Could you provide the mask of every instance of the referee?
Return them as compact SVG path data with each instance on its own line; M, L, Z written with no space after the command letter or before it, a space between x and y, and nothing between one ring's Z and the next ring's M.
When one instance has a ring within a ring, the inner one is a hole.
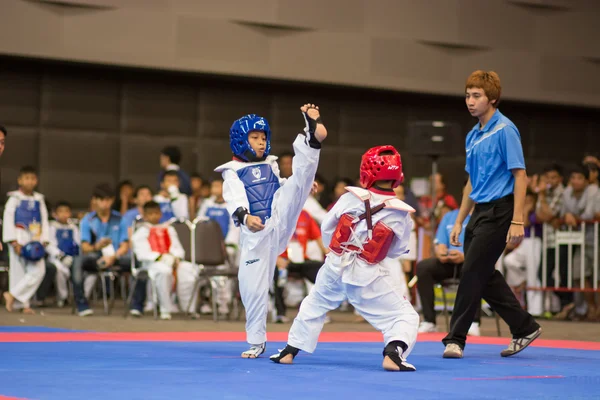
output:
M8 133L6 128L4 126L0 125L0 155L1 157L4 151L6 138ZM4 250L3 249L3 246L1 240L0 242L0 251Z
M508 347L500 355L506 357L519 353L540 336L542 330L531 315L522 308L500 272L495 269L495 264L508 243L517 244L524 238L524 205L527 183L527 178L520 135L515 125L497 109L501 93L500 79L496 72L478 71L471 73L466 82L466 104L471 115L480 121L468 134L466 140L466 171L470 177L464 189L460 210L449 239L453 246L460 246L459 239L463 222L474 205L474 210L465 231L464 242L465 259L451 320L450 331L442 341L446 345L443 358L462 358L468 331L482 298L488 303L509 326L513 337Z

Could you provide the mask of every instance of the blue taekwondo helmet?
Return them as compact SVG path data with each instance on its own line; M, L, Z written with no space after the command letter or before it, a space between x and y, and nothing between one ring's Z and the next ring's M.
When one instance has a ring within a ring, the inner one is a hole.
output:
M29 261L37 261L45 257L46 254L44 246L39 241L34 241L28 243L22 247L20 256L24 258Z
M251 147L248 140L248 134L252 131L260 131L265 133L267 142L264 155L262 159L266 158L269 154L271 149L271 142L270 144L271 133L269 125L266 119L255 114L249 114L235 121L230 129L230 147L234 155L239 158L246 161L259 161L255 151Z

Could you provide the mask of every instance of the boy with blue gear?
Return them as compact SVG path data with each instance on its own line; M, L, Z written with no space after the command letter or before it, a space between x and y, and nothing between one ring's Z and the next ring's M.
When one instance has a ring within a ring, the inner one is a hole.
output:
M280 178L275 156L269 155L271 148L270 142L271 132L267 120L254 114L247 115L234 122L230 130L230 144L235 160L218 167L215 171L221 172L224 180L223 194L228 210L236 225L241 226L240 241L240 266L238 274L241 298L246 311L246 324L247 340L252 348L242 353L242 358L257 358L266 351L266 326L269 298L269 290L275 271L277 256L283 252L295 230L297 220L304 204L310 193L318 165L321 143L327 137L327 131L321 121L318 107L312 104L306 104L300 108L306 124L303 134L299 134L293 144L295 155L293 161L293 175L286 180Z
M3 240L10 244L9 251L9 291L3 294L8 312L12 312L16 301L23 309L23 313L34 314L30 306L30 301L40 285L45 275L45 247L48 243L49 237L48 213L43 195L34 191L38 182L37 173L33 167L22 167L18 177L19 190L11 192L5 207L3 221Z
M72 215L72 210L71 205L67 202L62 201L57 203L54 209L54 220L50 222L50 227L49 244L47 248L48 256L48 262L56 267L56 280L57 302L59 307L63 306L68 297L68 282L70 278L70 270L75 256L79 255L80 240L78 227L73 223L69 221Z

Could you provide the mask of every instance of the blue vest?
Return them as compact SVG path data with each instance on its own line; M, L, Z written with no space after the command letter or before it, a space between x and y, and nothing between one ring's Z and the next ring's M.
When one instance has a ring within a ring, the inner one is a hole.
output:
M73 256L78 255L79 251L78 247L74 240L74 233L72 229L68 228L60 228L56 230L56 234L57 246L61 252L66 255Z
M271 215L271 209L274 193L278 190L280 186L278 178L273 172L270 164L255 164L238 170L237 173L245 188L250 207L250 214L260 217L264 224Z
M34 222L41 224L41 214L40 203L38 200L28 199L22 199L16 209L15 216L15 226L24 229L28 229L30 224Z
M162 202L160 203L159 203L162 215L160 220L159 223L162 223L167 221L170 219L175 217L172 207L170 202Z

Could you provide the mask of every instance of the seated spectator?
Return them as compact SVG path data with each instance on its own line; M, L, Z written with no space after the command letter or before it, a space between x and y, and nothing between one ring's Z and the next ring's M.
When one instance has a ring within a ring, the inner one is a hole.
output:
M57 303L58 307L63 307L68 298L69 293L68 288L68 284L71 274L71 267L73 263L74 257L79 255L81 240L80 242L79 228L73 223L70 220L72 216L72 209L70 203L62 201L56 204L53 214L54 220L50 222L50 231L49 244L47 248L48 258L48 266L56 270L55 279Z
M71 277L78 315L83 317L93 314L85 297L83 287L84 272L96 274L100 271L112 268L117 268L121 271L130 271L130 262L123 257L128 253L127 232L121 228L121 215L112 209L115 196L114 192L108 184L101 184L95 188L93 194L96 211L86 215L80 223L80 234L81 242L80 255L74 257L73 264L71 268Z
M438 226L435 241L435 257L423 260L418 263L416 268L416 272L418 279L418 289L423 315L423 320L419 327L419 333L432 332L436 332L436 317L434 305L434 284L453 277L459 277L462 266L464 262L464 250L463 250L465 230L471 216L472 210L463 223L463 228L459 237L460 247L455 247L450 244L450 234L455 223L459 210L453 210L446 214ZM473 323L469 331L469 335L479 336L480 314L481 308L479 307Z
M180 168L181 157L182 158L180 149L175 146L170 146L163 148L159 157L161 170L158 177L159 189L161 186L165 173L169 171L174 171L177 175L179 179L179 191L186 195L192 195L190 178L188 174Z
M442 212L445 206L451 210L457 209L458 205L454 197L447 193L447 189L443 174L438 173L429 179L430 183L435 185L435 191L436 193L435 206L432 202L431 196L429 194L421 197L419 201L419 206L423 220L422 222L425 227L429 227L429 223L432 213L435 219L436 224L440 222L442 217Z
M116 192L117 196L113 205L112 209L118 212L123 215L130 209L134 208L135 204L133 199L134 189L132 182L128 180L125 180L120 182L117 186Z
M161 223L169 220L173 218L189 218L189 204L187 196L179 191L179 174L175 171L170 170L163 174L163 179L161 183L161 189L158 194L154 196L153 200L161 206L161 212L162 218Z
M131 240L134 253L138 261L142 264L142 268L147 269L150 278L155 283L160 311L160 319L165 320L171 320L171 312L176 311L171 300L171 293L176 292L180 310L194 313L196 306L196 293L194 293L195 283L198 276L198 271L191 263L184 261L185 253L174 227L160 224L161 212L159 203L152 201L146 203L143 207L144 224L134 232ZM186 310L189 304L190 308Z
M536 195L532 192L527 192L524 208L525 216L526 214L524 239L509 253L503 257L503 262L505 269L506 281L516 294L518 299L522 298L521 294L526 292L522 290L524 285L531 287L541 287L538 274L541 261L542 239L542 226L537 219L535 210L537 201ZM526 291L527 307L528 312L534 316L541 316L543 312L543 293L540 291L531 290Z
M203 199L202 192L202 187L205 182L203 178L199 174L195 173L190 176L191 191L191 195L189 197L189 215L192 216L197 215L201 205Z
M585 166L580 166L571 172L569 181L570 185L564 190L561 214L566 226L578 231L581 221L589 221L593 219L597 205L598 187L589 183L590 169ZM594 229L593 224L586 224L585 239L585 254L582 256L580 246L575 247L572 272L574 288L580 286L580 280L583 279L585 287L590 288L593 269L594 247ZM588 320L595 320L598 306L595 301L595 295L592 291L588 293L574 293L575 302L564 309L557 315L557 319L568 318L580 318L586 314ZM582 277L580 265L584 256L585 266Z
M553 164L544 168L542 175L533 175L531 184L531 188L538 196L538 200L536 206L536 219L541 223L547 223L546 234L546 241L547 245L546 256L547 260L546 277L546 287L552 287L555 285L554 276L556 247L555 246L555 226L559 225L560 212L562 208L563 194L565 188L563 184L563 170L561 166L557 164ZM561 245L559 257L559 287L567 287L567 260L568 256L566 247ZM558 298L560 303L560 311L573 302L573 294L569 292L559 291L553 293L554 298ZM540 267L539 279L542 281L542 270Z

